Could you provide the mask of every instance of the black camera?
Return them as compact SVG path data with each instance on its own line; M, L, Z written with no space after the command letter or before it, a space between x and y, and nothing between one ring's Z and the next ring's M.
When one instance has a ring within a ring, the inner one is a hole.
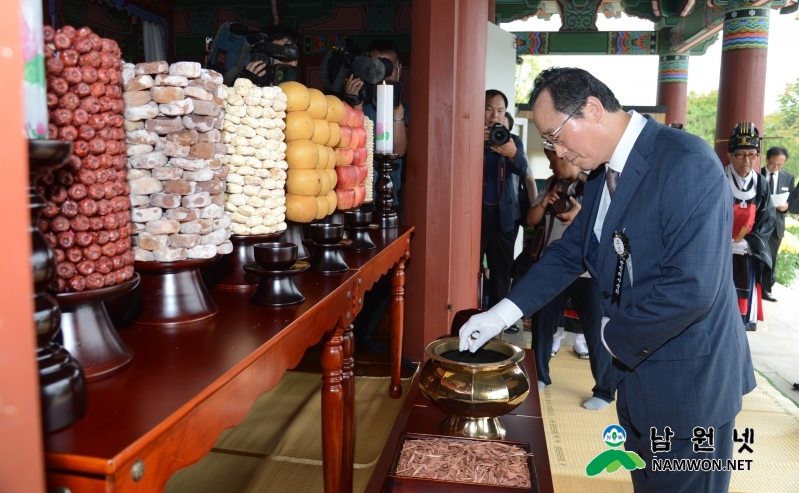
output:
M245 65L257 61L261 61L266 65L264 75L258 75L246 69L242 70L241 76L249 79L259 86L278 85L283 82L290 81L299 81L301 72L298 67L285 64L298 59L298 48L291 44L280 44L272 43L267 34L260 32L249 34L247 40L251 47L248 60Z
M573 204L570 199L570 196L563 192L559 191L558 190L557 194L559 198L553 202L548 206L551 214L556 215L569 212L573 209Z
M496 123L489 127L488 128L488 140L485 141L485 147L488 149L493 146L502 146L510 140L510 131L501 124L500 123Z
M548 190L556 190L558 198L551 203L547 209L550 214L556 215L570 212L574 208L574 204L571 199L573 197L578 197L582 196L585 184L584 180L581 177L577 183L569 183L568 181L560 180L555 181Z
M397 107L401 102L402 84L398 81L383 81L394 72L394 64L389 58L371 58L370 53L361 51L351 39L345 37L344 46L336 47L329 51L321 62L319 80L329 92L351 105L357 105L363 102L376 104L376 85L384 83L393 86L393 107ZM364 84L357 95L346 94L346 85L351 78L359 78Z

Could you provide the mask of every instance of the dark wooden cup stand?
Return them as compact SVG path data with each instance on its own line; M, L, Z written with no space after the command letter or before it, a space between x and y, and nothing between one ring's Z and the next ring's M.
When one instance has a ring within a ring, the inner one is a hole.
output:
M350 269L341 254L342 248L347 248L352 244L352 240L344 239L337 243L331 244L319 244L310 239L303 240L304 245L313 251L310 262L310 271L331 274L345 272Z
M129 293L139 285L140 277L139 273L134 273L134 277L120 284L93 290L58 294L56 298L61 306L61 328L64 347L82 364L87 382L98 380L112 375L125 368L133 360L133 353L119 336L109 316L104 303Z
M287 227L281 241L285 242L294 243L298 248L297 260L307 260L310 258L310 254L303 244L303 240L305 237L303 231L304 224L286 220Z
M57 300L45 290L50 287L56 276L55 254L38 228L39 218L47 203L37 190L36 183L41 176L55 171L66 163L72 152L72 142L41 140L29 140L29 194L31 219L32 251L31 260L34 283L34 326L36 331L43 431L47 433L66 427L86 413L86 393L84 373L80 363L66 350L54 340L59 333L61 313Z
M236 289L245 288L259 283L260 278L243 270L245 265L255 262L253 251L253 244L278 241L285 232L281 231L274 233L259 235L231 235L230 240L233 245L233 252L223 256L217 264L213 266L211 285L216 288L227 289Z
M310 264L306 261L297 261L290 269L272 271L263 269L258 263L254 262L245 265L244 270L250 275L260 278L257 289L250 299L251 303L264 306L283 306L296 304L305 301L305 297L296 286L293 277L309 269Z
M197 324L215 316L219 310L207 291L200 272L201 268L207 267L218 261L221 255L217 255L209 259L190 259L173 262L135 262L134 267L141 277L136 303L132 304L125 317L129 321L137 325L171 328Z
M376 249L376 244L372 241L370 233L371 230L378 229L378 225L371 225L367 226L345 226L345 230L348 232L349 238L352 242L348 249L354 251L363 251Z

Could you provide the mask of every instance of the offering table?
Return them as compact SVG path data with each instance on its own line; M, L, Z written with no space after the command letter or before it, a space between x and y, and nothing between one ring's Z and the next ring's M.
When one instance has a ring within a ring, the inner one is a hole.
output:
M221 432L242 422L258 395L273 388L286 370L297 366L306 349L324 339L322 407L323 456L326 492L351 491L354 393L352 321L361 308L358 301L380 275L393 268L392 331L392 388L399 385L404 274L412 227L375 235L378 249L346 257L351 270L338 274L303 273L296 278L296 285L307 299L300 304L284 307L264 307L248 303L255 286L239 290L211 289L210 294L220 310L217 316L196 325L166 328L119 326L121 339L135 352L131 366L115 375L89 384L87 415L68 427L45 436L45 446L48 490L80 492L161 492L173 473L197 461L210 450Z

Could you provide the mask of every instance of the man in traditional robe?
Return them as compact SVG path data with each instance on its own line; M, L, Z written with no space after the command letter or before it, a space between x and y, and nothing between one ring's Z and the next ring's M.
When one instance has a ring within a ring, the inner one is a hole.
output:
M728 157L731 164L726 169L727 178L733 195L733 229L732 233L733 275L741 315L747 331L757 330L757 320L763 321L762 304L762 290L760 282L764 266L770 266L772 261L768 241L775 224L775 213L766 182L761 174L753 169L759 164L761 141L757 128L750 122L741 122L736 125L731 134L728 146Z

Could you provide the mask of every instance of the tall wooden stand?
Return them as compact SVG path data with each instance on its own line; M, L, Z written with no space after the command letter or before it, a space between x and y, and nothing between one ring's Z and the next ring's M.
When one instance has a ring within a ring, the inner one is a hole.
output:
M111 376L125 368L133 360L133 352L120 338L109 316L104 303L129 293L138 286L141 277L135 272L133 278L119 284L94 290L58 294L56 298L61 308L61 330L64 347L82 364L87 383Z
M217 314L219 309L210 296L201 277L200 269L210 265L219 260L220 254L210 259L191 259L173 262L135 262L135 269L141 276L139 303L131 306L125 317L135 324L163 328L173 328L195 324L208 320Z
M310 258L310 253L303 244L304 235L303 234L303 224L290 221L286 221L287 225L287 228L281 241L297 244L298 251L297 260L306 260Z
M38 228L39 217L46 204L45 200L38 192L35 185L38 178L63 166L72 153L71 142L51 141L29 141L30 164L30 184L29 189L31 220L32 248L31 260L34 282L34 323L37 339L37 355L41 394L41 406L44 432L48 433L68 426L86 413L85 379L81 365L63 348L53 340L59 332L61 314L57 301L46 291L55 279L56 272L55 255Z
M395 154L374 153L374 159L378 164L376 167L377 175L376 180L376 194L374 202L374 220L382 229L393 228L399 227L399 217L394 209L393 194L394 187L391 177L391 173L393 169L393 163L399 156Z

